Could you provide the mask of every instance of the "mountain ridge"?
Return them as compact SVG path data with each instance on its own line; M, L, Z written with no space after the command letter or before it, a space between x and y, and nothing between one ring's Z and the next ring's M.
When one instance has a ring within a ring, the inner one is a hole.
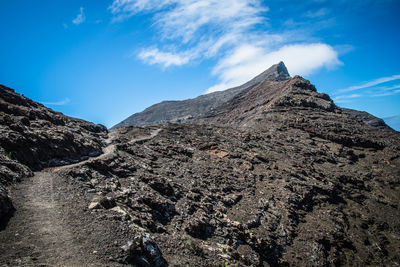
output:
M264 90L268 91L268 82L272 87L292 79L298 80L303 78L299 76L291 77L283 61L281 61L266 70L249 81L240 86L225 90L202 95L192 99L177 101L164 101L153 105L138 113L133 114L126 119L110 128L113 129L126 126L147 126L168 123L194 123L204 121L204 118L214 116L216 112L220 112L225 107L248 93L258 86L264 83ZM368 113L350 109L342 108L342 111L349 114L357 119L361 119L366 124L385 130L393 130L383 120ZM260 95L252 100L256 102L271 98L272 97L261 93ZM325 98L329 98L333 106L334 104L326 94L321 94ZM305 87L314 88L310 90L316 91L315 87L306 85ZM250 101L247 105L254 105ZM280 92L275 92L276 96Z
M179 101L164 101L151 106L141 112L133 114L126 119L110 128L114 129L125 126L142 126L156 124L160 124L168 122L188 122L201 115L206 113L211 110L230 100L239 94L249 90L256 85L265 80L273 80L282 81L290 79L290 76L283 62L281 62L272 66L262 73L242 85L222 91L213 92L208 94L198 96L198 97L191 99Z

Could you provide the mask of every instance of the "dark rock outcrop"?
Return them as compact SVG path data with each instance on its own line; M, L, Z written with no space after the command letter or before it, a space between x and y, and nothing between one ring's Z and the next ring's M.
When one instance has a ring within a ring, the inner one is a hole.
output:
M4 149L0 147L0 224L3 223L3 220L6 216L13 208L11 200L8 195L8 193L5 186L15 184L21 180L22 178L32 176L32 171L26 166L22 164L17 161L12 159L12 154L8 153L7 155L4 150Z
M52 110L42 105L16 93L11 89L4 86L0 85L0 146L15 159L21 163L35 170L51 166L64 165L73 162L79 161L81 157L86 156L94 152L101 152L101 148L104 146L103 139L107 134L107 130L104 126L95 124L78 119L66 116L61 113Z
M13 208L11 201L8 195L8 193L5 187L1 185L0 186L0 225L4 223L3 221L7 214L9 214Z

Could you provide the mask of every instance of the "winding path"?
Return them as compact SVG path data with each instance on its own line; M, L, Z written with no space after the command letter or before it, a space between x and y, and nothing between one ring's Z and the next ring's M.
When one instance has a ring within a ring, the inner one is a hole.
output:
M115 133L111 133L106 141L107 145L103 150L103 154L78 163L54 168L41 172L35 172L34 176L26 179L9 190L16 210L10 219L6 228L0 231L0 266L122 266L118 264L106 264L96 256L96 251L91 250L87 247L96 248L95 240L87 238L94 235L91 228L86 227L88 223L84 221L86 215L84 211L87 206L87 200L78 192L79 188L73 186L55 172L63 169L80 166L90 161L94 161L107 156L115 150L116 145L112 144ZM149 136L141 137L131 140L131 142L139 142L151 139L158 135L161 129L156 129Z

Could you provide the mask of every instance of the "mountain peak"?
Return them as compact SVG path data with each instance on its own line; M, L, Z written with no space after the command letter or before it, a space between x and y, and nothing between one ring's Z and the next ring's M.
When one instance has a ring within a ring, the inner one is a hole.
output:
M165 101L154 105L141 112L133 114L123 121L112 127L112 129L131 125L140 126L166 123L169 122L187 122L207 113L211 110L214 110L218 107L239 95L247 92L257 85L265 81L276 81L278 82L290 80L291 78L284 63L282 61L274 65L244 84L240 86L199 96L195 98L181 101Z
M265 71L259 75L263 78L263 80L271 79L281 81L287 80L291 78L291 77L284 63L284 62L281 61L277 64L273 65Z

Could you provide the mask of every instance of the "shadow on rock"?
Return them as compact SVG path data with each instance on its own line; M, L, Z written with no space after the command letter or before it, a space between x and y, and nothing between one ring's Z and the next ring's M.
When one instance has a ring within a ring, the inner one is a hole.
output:
M10 204L11 205L10 210L6 214L1 216L0 219L0 231L2 231L6 229L10 220L13 216L15 212L15 208L13 207L11 201Z

